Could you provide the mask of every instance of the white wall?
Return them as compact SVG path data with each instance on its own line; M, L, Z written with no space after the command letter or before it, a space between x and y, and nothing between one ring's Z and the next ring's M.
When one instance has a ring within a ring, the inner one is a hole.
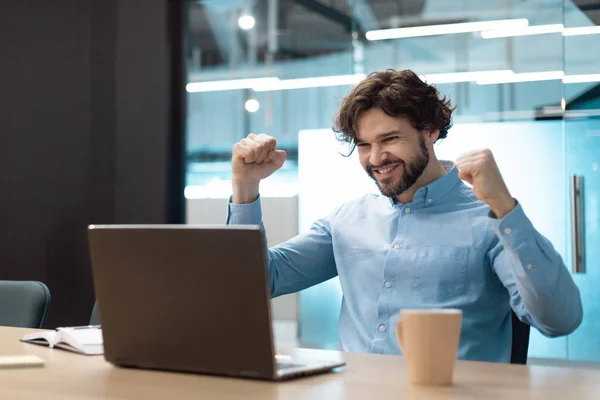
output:
M261 199L263 208L263 217L269 246L275 245L291 238L298 234L298 196L291 197L265 197ZM224 224L226 220L227 206L227 199L187 199L187 224ZM274 320L297 321L298 317L298 294L292 294L272 300L272 316Z

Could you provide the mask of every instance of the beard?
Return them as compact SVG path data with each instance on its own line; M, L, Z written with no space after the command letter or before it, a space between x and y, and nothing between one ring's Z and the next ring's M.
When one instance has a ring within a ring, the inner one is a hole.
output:
M399 196L416 183L416 182L423 173L429 161L429 152L426 146L425 140L423 136L419 134L419 144L418 153L414 160L409 164L398 158L392 158L388 159L382 164L376 167L377 169L384 168L388 165L397 165L397 168L403 167L404 169L400 178L390 177L378 182L373 173L374 166L370 164L367 165L366 170L368 174L375 182L381 193L386 197L395 198Z

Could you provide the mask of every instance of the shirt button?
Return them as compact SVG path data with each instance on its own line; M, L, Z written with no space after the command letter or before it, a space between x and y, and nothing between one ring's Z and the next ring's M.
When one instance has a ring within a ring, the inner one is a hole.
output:
M432 203L432 199L428 199L427 201L428 203Z
M412 210L408 207L405 208L405 213L410 213L411 211Z
M530 270L534 267L530 264L527 264L527 269Z
M384 324L380 324L382 325L379 325L379 329L381 332L385 332L386 330L386 328Z
M394 250L395 249L399 249L401 247L400 244L397 243L393 245Z
M390 288L391 286L391 282L389 281L385 281L384 285L385 285L386 288Z
M507 235L509 235L513 232L512 231L511 229L507 227L507 228L504 229L504 233Z

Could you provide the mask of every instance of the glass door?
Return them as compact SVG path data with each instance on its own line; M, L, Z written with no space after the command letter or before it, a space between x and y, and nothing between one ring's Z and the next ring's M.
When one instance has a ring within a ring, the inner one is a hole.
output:
M597 287L600 283L600 70L600 51L590 49L598 49L598 41L600 37L600 2L581 2L565 0L564 7L564 75L563 83L565 117L563 121L567 195L568 225L566 229L566 253L565 262L572 272L581 293L584 310L584 318L582 324L568 339L568 358L572 360L600 362L600 291Z
M568 356L570 360L600 361L600 291L598 287L600 280L600 122L599 116L590 116L586 111L587 116L576 116L572 114L564 121L566 144L566 167L569 183L568 216L569 224L567 232L568 241L566 263L571 270L581 293L584 310L584 318L581 325L568 339ZM586 109L600 113L600 109L592 110Z

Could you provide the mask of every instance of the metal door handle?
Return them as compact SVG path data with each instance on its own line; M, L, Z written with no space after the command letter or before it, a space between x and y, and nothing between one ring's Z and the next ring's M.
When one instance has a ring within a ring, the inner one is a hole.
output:
M583 207L583 177L575 175L570 176L570 195L571 217L571 237L573 273L584 273L584 230Z

